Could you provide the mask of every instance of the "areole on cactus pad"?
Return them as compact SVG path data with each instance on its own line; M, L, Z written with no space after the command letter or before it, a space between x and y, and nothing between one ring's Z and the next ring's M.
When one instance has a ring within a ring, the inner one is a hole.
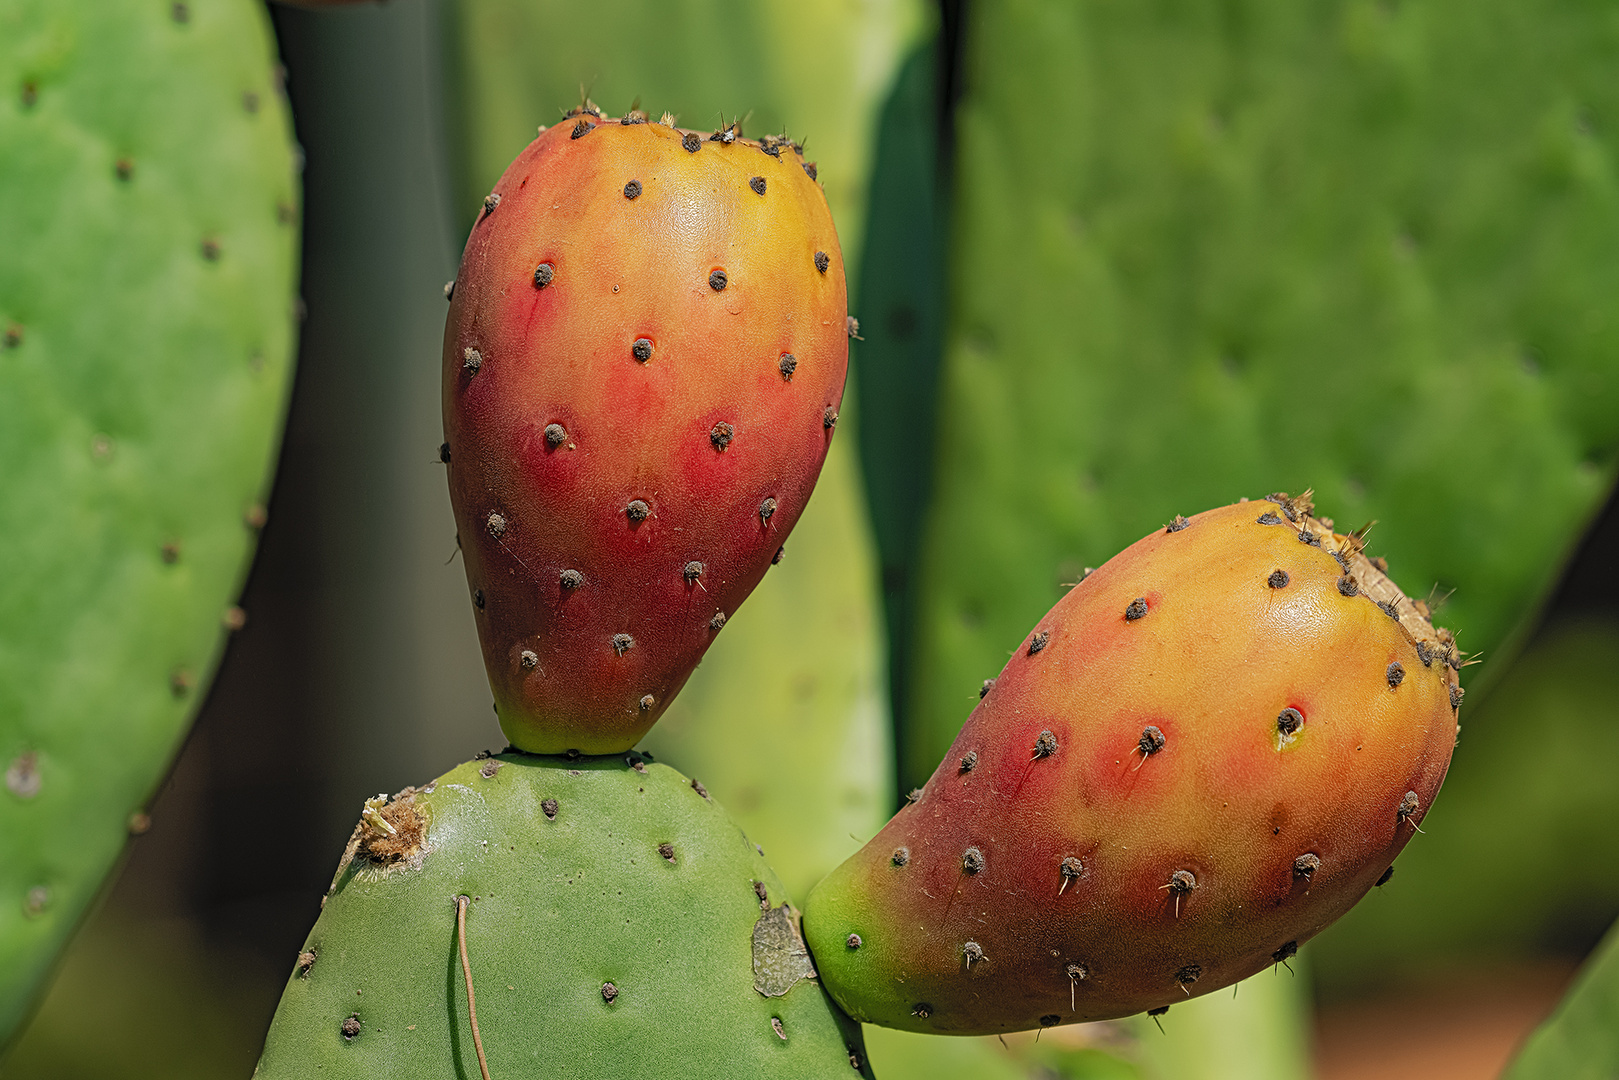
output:
M1049 612L994 681L927 785L870 843L818 886L806 903L805 932L827 988L852 1017L887 1026L951 1034L991 1033L1115 1017L1163 1007L1230 984L1287 958L1379 882L1420 823L1443 779L1457 735L1461 656L1450 633L1433 627L1426 604L1408 599L1362 550L1362 537L1312 517L1309 499L1276 495L1174 520L1085 577Z
M615 752L629 748L657 719L728 618L766 572L809 498L838 419L850 332L841 251L812 163L786 138L743 139L732 126L705 136L633 113L609 120L588 104L525 148L486 199L452 290L443 364L445 459L485 659L503 729L516 747L533 752Z

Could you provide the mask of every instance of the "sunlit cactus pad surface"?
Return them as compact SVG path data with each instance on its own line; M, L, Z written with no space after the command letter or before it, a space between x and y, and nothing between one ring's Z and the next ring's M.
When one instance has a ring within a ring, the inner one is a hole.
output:
M0 455L0 908L0 1045L15 1031L62 946L122 851L127 834L147 826L143 810L199 703L229 634L245 617L234 606L265 512L295 348L299 201L297 156L265 11L251 0L13 0L0 9Z
M593 1078L607 1076L830 1078L869 1076L858 1026L839 1014L819 985L782 886L759 852L700 783L635 753L597 759L504 754L464 764L424 788L368 802L316 924L293 968L256 1074L259 1079L478 1076L480 1039L491 1077ZM469 974L477 1018L476 1041L468 1005Z

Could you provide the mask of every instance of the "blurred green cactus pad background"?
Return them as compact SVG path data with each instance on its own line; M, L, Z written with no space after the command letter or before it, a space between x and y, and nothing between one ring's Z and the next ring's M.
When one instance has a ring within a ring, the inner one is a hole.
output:
M198 706L229 635L245 618L234 605L264 517L292 368L297 312L299 166L266 14L253 0L16 0L0 7L0 454L0 567L0 770L0 1046L24 1016L52 963L118 860Z
M1572 3L1355 2L1283 8L1251 3L1073 4L1009 1L970 4L955 129L949 266L932 495L915 560L915 631L909 644L901 770L911 783L928 774L1010 647L1079 575L1179 512L1313 486L1318 508L1348 530L1379 520L1368 540L1408 592L1438 601L1462 648L1495 659L1550 586L1611 485L1619 442L1619 324L1607 299L1619 286L1618 90L1609 75L1619 29L1605 12ZM867 400L868 422L889 403Z

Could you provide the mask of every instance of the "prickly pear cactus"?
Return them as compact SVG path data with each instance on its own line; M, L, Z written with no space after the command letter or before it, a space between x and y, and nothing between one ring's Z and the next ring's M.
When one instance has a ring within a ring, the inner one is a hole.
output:
M868 207L869 228L857 274L860 286L852 308L862 316L861 339L851 346L853 395L874 421L855 424L879 557L890 650L889 664L898 758L907 759L905 747L917 547L925 524L932 480L934 404L943 323L944 269L949 161L940 157L939 140L949 141L947 87L938 67L949 62L949 45L930 36L909 54L880 113ZM876 1028L867 1030L869 1052L880 1075L904 1079L1005 1076L1136 1076L1135 1061L1150 1073L1211 1080L1240 1075L1246 1080L1295 1080L1309 1073L1301 982L1289 978L1244 985L1240 996L1210 995L1179 1007L1163 1031L1148 1020L1134 1046L1063 1052L1051 1039L1032 1045L992 1038L939 1040L919 1033Z
M291 369L295 323L298 199L296 155L265 13L252 0L190 0L184 3L18 0L0 12L0 354L0 559L8 569L0 603L0 1044L14 1030L62 945L115 862L196 708L240 611L232 607L263 519Z
M701 785L634 752L624 757L567 759L507 754L467 763L423 788L368 802L315 926L290 976L256 1074L259 1080L306 1077L477 1077L481 1055L492 1077L761 1076L803 1078L869 1076L858 1026L837 1012L818 984L785 892L764 859Z
M1576 4L1424 0L1392 6L1350 3L1256 9L1237 19L1214 3L1156 7L1047 1L971 4L964 48L967 90L957 114L949 321L940 395L935 490L923 544L912 675L910 782L925 777L951 742L981 680L1000 668L1006 646L1084 570L1180 509L1308 482L1351 528L1377 518L1376 544L1418 595L1455 593L1443 612L1465 648L1498 659L1508 635L1541 594L1612 481L1619 440L1619 328L1607 299L1619 288L1619 170L1618 85L1611 81L1606 13Z
M1362 553L1360 540L1310 516L1309 500L1278 495L1173 520L1088 576L1039 622L995 681L930 780L870 844L815 888L806 907L805 931L832 993L853 1017L886 1026L965 1034L1028 1029L1160 1009L1282 963L1381 880L1432 804L1456 741L1459 656L1449 635Z

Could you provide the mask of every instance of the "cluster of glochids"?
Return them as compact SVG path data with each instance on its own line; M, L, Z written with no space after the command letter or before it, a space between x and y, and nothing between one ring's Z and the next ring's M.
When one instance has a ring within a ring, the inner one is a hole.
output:
M1175 520L1088 575L1043 618L997 679L989 681L945 762L875 839L819 885L806 903L805 931L824 980L841 1006L862 1021L926 1031L985 1034L1155 1011L1280 963L1392 873L1392 860L1416 831L1442 780L1456 739L1462 657L1451 634L1432 625L1426 604L1407 598L1363 551L1361 534L1337 535L1329 519L1312 518L1309 498L1278 494Z
M744 139L734 125L704 136L634 112L611 121L589 104L542 134L519 155L483 203L454 283L444 342L443 389L446 464L485 659L504 732L522 751L606 753L627 750L657 719L724 624L782 551L817 478L838 419L851 335L842 260L830 213L801 146L784 138Z

